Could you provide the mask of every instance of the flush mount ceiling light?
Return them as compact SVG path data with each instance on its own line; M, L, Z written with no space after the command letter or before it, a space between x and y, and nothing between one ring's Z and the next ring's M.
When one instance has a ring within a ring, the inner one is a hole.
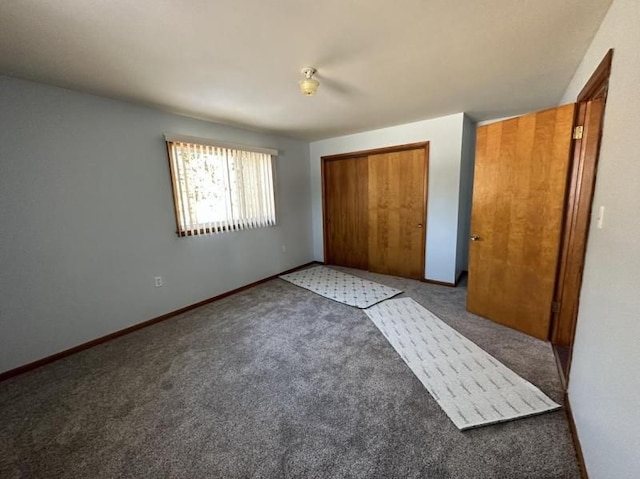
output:
M304 67L301 72L305 78L299 82L300 89L303 95L308 96L314 95L317 91L319 84L319 82L313 78L313 75L316 74L316 69L311 67Z

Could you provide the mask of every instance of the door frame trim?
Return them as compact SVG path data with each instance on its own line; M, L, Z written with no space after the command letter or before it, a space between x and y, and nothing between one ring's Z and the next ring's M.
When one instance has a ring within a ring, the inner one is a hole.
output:
M565 213L554 300L560 302L561 306L558 312L552 314L550 337L551 343L555 346L569 346L567 364L560 367L564 375L565 390L567 388L575 335L579 305L579 297L582 284L582 270L584 266L586 250L596 179L597 166L602 135L604 113L606 108L606 96L612 63L613 49L610 49L578 95L574 126L585 126L582 139L574 140L572 148L572 162L570 169L568 188L565 203ZM604 101L599 129L595 131L588 129L585 124L590 101L603 97ZM590 136L596 134L599 138L597 147L589 150L583 147ZM580 271L580 279L574 284L566 281L568 271ZM562 331L569 331L568 344L567 339L562 337Z
M364 156L368 156L378 154L383 154L401 151L423 148L427 149L430 141L423 141L425 142L420 142L397 145L372 149L344 153L331 155L321 156L321 162L328 161L346 159Z

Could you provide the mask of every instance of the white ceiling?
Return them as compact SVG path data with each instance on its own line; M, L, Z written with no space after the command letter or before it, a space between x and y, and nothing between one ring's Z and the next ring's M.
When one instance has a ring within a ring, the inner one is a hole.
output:
M465 111L476 121L508 116L556 105L612 0L115 0L1 0L0 5L0 73L140 103L181 114L311 140L315 140ZM317 96L303 97L297 87L302 66L316 66L321 84Z

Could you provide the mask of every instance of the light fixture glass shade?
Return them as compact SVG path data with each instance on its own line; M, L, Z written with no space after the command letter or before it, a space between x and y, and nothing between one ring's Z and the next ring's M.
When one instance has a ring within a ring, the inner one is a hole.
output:
M314 95L317 91L319 85L318 81L312 78L305 78L299 82L300 88L303 95L309 96Z

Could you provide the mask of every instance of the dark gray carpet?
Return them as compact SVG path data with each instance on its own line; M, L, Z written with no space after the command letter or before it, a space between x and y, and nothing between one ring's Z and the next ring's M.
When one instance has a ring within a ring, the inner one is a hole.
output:
M277 278L207 306L0 383L0 477L5 478L445 478L579 478L579 473L564 411L463 432L457 430L363 311L328 300ZM549 345L472 315L464 310L465 290L340 268L345 271L401 289L558 402L562 401L561 387Z

